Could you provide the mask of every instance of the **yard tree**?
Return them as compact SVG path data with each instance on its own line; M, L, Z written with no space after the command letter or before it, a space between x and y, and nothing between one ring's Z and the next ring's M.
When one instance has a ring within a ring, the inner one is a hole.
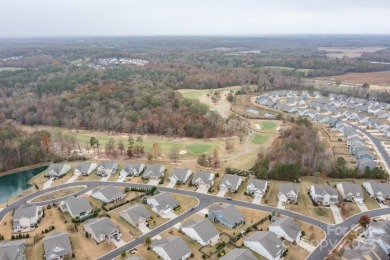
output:
M134 145L135 141L133 136L131 135L129 135L128 140L128 148L131 149L135 146Z
M156 159L160 156L160 147L158 143L153 143L152 150L153 158Z
M125 149L124 144L122 140L119 140L118 145L117 143L118 149L119 150L121 155L122 155L122 154Z
M214 168L218 168L220 164L220 160L219 158L218 151L219 150L215 149L213 151L213 164Z
M176 163L179 158L179 150L177 146L175 145L171 147L169 154L170 159L172 160Z
M369 216L366 214L364 215L362 215L359 219L359 224L363 227L365 228L370 222L371 221Z
M151 243L151 237L150 236L146 236L145 239L144 243L148 245Z

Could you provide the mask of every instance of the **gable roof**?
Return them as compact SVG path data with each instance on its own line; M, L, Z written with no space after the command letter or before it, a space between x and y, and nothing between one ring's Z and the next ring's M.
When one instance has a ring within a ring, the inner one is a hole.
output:
M76 170L77 170L82 173L88 173L92 165L95 169L97 165L96 163L88 162L81 162L77 165Z
M186 222L183 223L181 228L192 228L199 236L204 241L208 241L218 235L219 233L218 231L211 222L207 219L200 219L196 220L190 220Z
M381 193L385 196L390 196L390 184L386 183L374 182L368 182L368 183L371 187L374 194L375 195L379 193Z
M247 185L247 187L251 185L252 186L260 190L265 190L267 186L267 181L263 180L256 179L252 177L248 180Z
M235 248L229 252L224 256L221 258L219 259L222 260L257 260L257 259L250 250L246 249L243 249Z
M25 259L24 252L26 241L27 240L15 240L11 241L4 241L0 242L0 259L3 260L23 260Z
M94 192L99 192L105 197L109 200L116 200L121 198L125 195L117 189L114 185L108 185L99 190L98 190Z
M191 251L191 250L181 237L175 236L168 236L170 237L163 238L159 240L154 240L152 243L152 247L161 247L171 259L180 259L184 256L192 252Z
M167 209L176 206L178 203L173 197L170 193L166 192L161 192L149 198L150 199L154 199L158 203L158 207L162 209Z
M156 175L158 177L162 176L164 169L164 167L160 164L147 164L144 172L144 176Z
M186 178L188 171L191 171L187 168L174 168L172 172L172 174L170 178L175 177L180 181L184 182L186 179Z
M55 163L57 164L51 163L48 168L47 171L47 173L51 173L49 172L54 171L55 173L55 175L59 175L63 169L64 168L69 167L70 170L71 167L69 165L65 164Z
M274 233L267 231L256 231L245 240L245 241L250 242L257 242L261 244L264 248L266 250L267 250L270 255L275 258L281 255L283 251L284 252L286 248L283 244L283 243Z
M238 175L225 174L222 179L220 185L224 185L229 188L233 188L233 189L237 188L237 187L242 180L241 179Z
M228 222L232 224L237 223L241 223L239 222L244 221L244 217L242 213L234 206L233 205L225 204L219 205L213 204L209 209L209 214L211 214L217 212L221 214Z
M344 196L349 196L347 195L351 194L356 197L363 197L363 195L362 190L360 185L354 183L350 183L346 182L347 183L341 183L342 189L343 187Z
M337 189L333 188L329 186L323 185L313 185L314 191L316 195L324 196L327 195L334 196L338 195Z
M134 205L120 212L120 216L130 223L134 225L135 223L135 225L139 223L140 219L147 219L151 217L151 215L144 205L140 204L138 205Z
M302 230L300 226L291 218L287 217L285 217L277 220L269 225L270 227L273 226L280 226L283 230L289 237L294 239L298 237L301 234Z
M279 185L279 193L286 194L292 192L290 191L294 191L297 195L298 194L298 190L297 186L292 183L287 183Z
M87 198L83 197L77 198L73 196L72 196L63 201L66 203L67 207L71 214L76 216L84 212L92 211L92 208Z
M52 235L43 239L44 247L45 258L48 259L64 256L72 253L72 249L69 237L67 233L65 232L60 232L56 231L52 233Z
M140 173L141 170L143 165L142 163L133 162L127 163L125 163L122 170L126 172L127 173L132 173L133 171L137 171L135 172Z
M213 180L214 180L215 176L213 173L206 171L202 171L198 170L200 171L196 171L192 180L193 183L199 179L204 183L207 184L212 184Z
M104 163L103 161L99 167L100 168L108 169L111 170L117 168L118 168L118 164L116 162L112 161L104 161Z
M113 233L113 231L119 230L117 226L112 222L110 218L106 217L102 217L100 218L95 218L89 219L85 222L84 227L85 229L89 229L94 237L98 238L102 235L104 236L108 236Z
M18 220L16 219L26 218L30 218L35 217L38 210L38 206L29 206L27 207L15 209L13 217L13 219Z
M352 249L350 248L346 248L342 257L343 259L352 260L364 260L368 259L373 260L378 260L387 259L387 255L385 251L378 245L374 244L373 245L363 244L359 244L361 245Z

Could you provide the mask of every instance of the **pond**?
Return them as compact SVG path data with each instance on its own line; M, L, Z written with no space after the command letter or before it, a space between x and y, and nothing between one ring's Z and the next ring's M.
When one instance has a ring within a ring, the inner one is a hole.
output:
M4 176L0 177L0 203L6 202L9 198L13 197L18 194L31 187L31 183L30 185L29 182L34 176L46 170L48 166L43 166L36 168L22 171Z

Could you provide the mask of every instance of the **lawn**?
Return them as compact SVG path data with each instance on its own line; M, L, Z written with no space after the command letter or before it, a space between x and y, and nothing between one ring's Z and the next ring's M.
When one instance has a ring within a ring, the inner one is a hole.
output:
M67 188L55 191L38 197L33 199L32 202L40 202L44 201L51 200L64 197L78 192L84 189L86 187L80 186L76 186L78 187Z
M211 147L211 145L207 144L193 144L185 147L188 150L193 154L200 154L205 153L209 151Z
M241 87L239 86L234 86L232 87L228 87L216 89L200 89L202 90L186 89L178 90L183 96L184 98L193 99L197 99L201 96L215 91L224 91L231 90L236 91L241 89Z
M253 137L252 143L255 144L260 145L265 143L269 140L270 136L266 135L255 134L254 139Z
M0 67L0 72L7 71L15 71L23 69L24 68L12 67Z
M306 259L306 258L310 253L310 252L303 248L297 245L295 245L287 241L283 241L286 246L288 246L288 252L285 258L283 259L287 260Z
M272 131L276 129L277 128L277 124L274 122L260 122L261 130L264 131Z
M278 203L277 195L279 191L279 185L283 182L273 181L269 181L268 184L269 189L268 190L264 196L263 196L261 204L267 205L269 206L276 207ZM269 203L266 203L267 202Z

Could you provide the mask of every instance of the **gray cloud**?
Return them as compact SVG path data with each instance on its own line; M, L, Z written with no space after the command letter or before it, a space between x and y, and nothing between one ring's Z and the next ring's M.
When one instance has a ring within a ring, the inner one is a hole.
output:
M2 0L0 12L0 37L47 36L102 35L216 35L295 34L309 33L313 34L330 33L363 34L367 33L376 34L390 34L390 24L387 20L390 15L390 1L380 0L279 0L266 1L260 0L114 0Z

